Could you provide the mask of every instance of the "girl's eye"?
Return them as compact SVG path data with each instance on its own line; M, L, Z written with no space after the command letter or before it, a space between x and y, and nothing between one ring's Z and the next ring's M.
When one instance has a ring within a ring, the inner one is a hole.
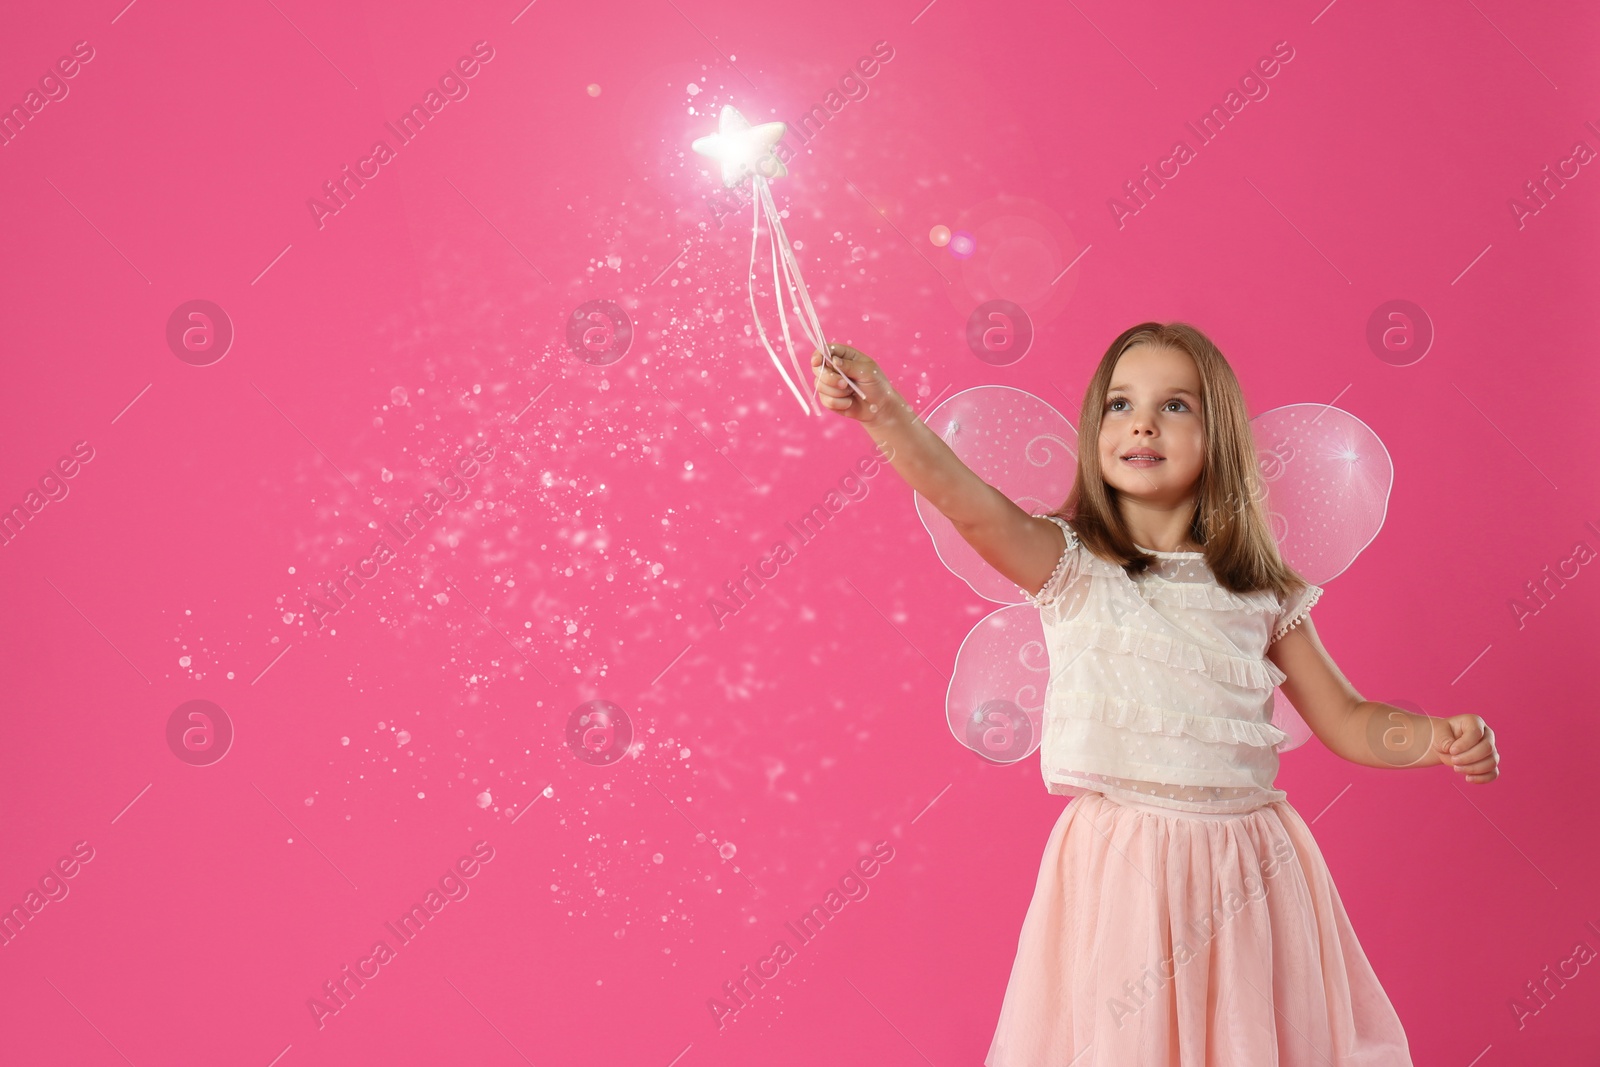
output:
M1127 399L1120 397L1115 397L1108 401L1108 407L1115 411L1115 405L1119 403L1125 403ZM1187 411L1188 406L1182 399L1174 398L1168 401L1169 404L1178 404Z

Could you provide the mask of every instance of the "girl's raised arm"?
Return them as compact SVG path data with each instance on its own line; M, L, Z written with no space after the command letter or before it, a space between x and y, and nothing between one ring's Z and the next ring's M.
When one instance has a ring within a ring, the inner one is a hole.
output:
M875 361L858 350L842 344L829 345L834 363L855 383L865 397L858 396L833 369L824 365L820 351L813 353L812 363L821 402L831 410L861 423L903 480L948 518L961 536L995 569L1027 592L1038 592L1056 568L1064 543L1062 530L1046 518L1030 515L999 491L978 477L898 394Z

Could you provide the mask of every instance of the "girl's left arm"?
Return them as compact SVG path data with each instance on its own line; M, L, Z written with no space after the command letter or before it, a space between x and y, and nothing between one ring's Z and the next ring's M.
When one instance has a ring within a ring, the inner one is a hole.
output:
M1380 768L1402 768L1447 764L1466 775L1467 782L1484 784L1498 777L1498 759L1493 732L1478 715L1467 714L1443 718L1411 713L1387 704L1364 700L1337 667L1320 641L1308 616L1268 648L1267 655L1287 676L1280 689L1328 750L1353 763Z

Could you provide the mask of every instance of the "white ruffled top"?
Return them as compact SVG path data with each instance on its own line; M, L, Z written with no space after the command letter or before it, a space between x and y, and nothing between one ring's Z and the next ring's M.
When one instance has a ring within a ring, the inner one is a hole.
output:
M1268 646L1305 618L1323 590L1311 584L1285 600L1269 590L1237 595L1219 586L1201 552L1158 552L1140 547L1159 561L1139 576L1084 549L1071 526L1057 515L1046 516L1062 528L1067 542L1054 572L1037 593L1023 592L1041 611L1051 671L1044 700L1040 766L1049 792L1069 796L1092 792L1192 812L1244 812L1288 796L1274 785L1279 763L1276 745L1288 736L1271 723L1275 688L1287 676L1264 655Z

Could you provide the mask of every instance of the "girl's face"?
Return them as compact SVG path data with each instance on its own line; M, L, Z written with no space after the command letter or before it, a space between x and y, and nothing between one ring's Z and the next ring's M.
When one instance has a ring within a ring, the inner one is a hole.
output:
M1117 361L1104 409L1098 443L1101 468L1104 480L1124 495L1154 504L1173 505L1188 499L1204 467L1205 442L1198 370L1186 352L1140 343L1126 350ZM1156 459L1133 459L1138 453L1155 453Z

